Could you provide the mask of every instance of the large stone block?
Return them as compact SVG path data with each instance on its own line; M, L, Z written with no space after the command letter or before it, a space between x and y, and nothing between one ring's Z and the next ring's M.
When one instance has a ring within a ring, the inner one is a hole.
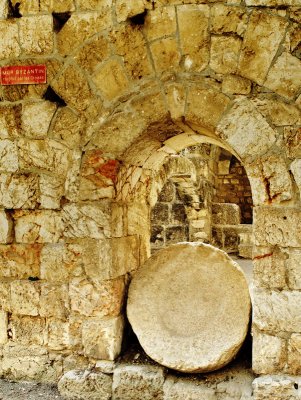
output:
M121 350L122 337L123 337L124 322L123 318L121 316L111 319L89 319L84 321L82 328L82 341L84 348L84 353L87 357L91 357L95 359L106 360L114 360L119 354Z
M24 345L31 346L33 345L42 346L46 344L47 340L45 319L34 316L28 317L29 316L12 315L9 322L9 328L12 333L12 340L20 345Z
M267 375L262 377L256 378L253 383L254 400L296 400L300 399L301 394L300 391L301 382L300 378L289 376L282 375L278 376L271 376Z
M70 349L71 345L70 334L70 327L69 323L58 319L52 318L48 318L46 327L47 331L47 345L49 349L57 351L63 350Z
M180 243L156 252L135 275L130 286L127 307L127 315L134 331L140 343L148 355L160 364L182 372L199 372L212 371L220 368L227 364L235 355L243 342L248 328L250 308L250 303L248 287L244 275L237 265L223 252L211 246L200 243ZM223 346L220 345L220 337L223 337ZM222 300L223 311L219 308Z
M188 72L189 70L196 71L201 71L205 69L209 62L209 36L208 32L209 20L209 7L206 5L182 5L177 8L180 40L182 52L184 57L184 67Z
M0 21L0 31L2 40L0 46L0 55L1 59L4 59L12 57L17 57L20 55L21 51L18 38L18 26L16 20L6 20L4 21Z
M251 15L244 38L239 65L239 73L243 76L254 81L259 84L262 85L265 79L273 59L284 36L287 25L287 21L281 17L270 15L266 13L254 11ZM276 33L271 36L269 33L271 29Z
M38 207L39 197L39 179L38 175L34 174L0 174L0 205L8 209L32 209Z
M68 285L64 284L65 285L57 285L49 283L41 283L40 310L40 315L46 317L54 317L64 319L68 316L69 312L69 306Z
M301 252L300 248L295 250L290 250L289 255L289 257L286 264L288 273L288 284L290 288L291 289L296 290L300 290L301 288L301 267L300 269L301 261Z
M214 224L227 225L235 225L240 224L241 220L241 215L239 206L235 204L229 203L213 203L212 206L212 221Z
M162 37L174 35L177 29L176 24L176 19L175 12L174 8L170 7L163 7L152 10L149 10L146 17L144 27L144 31L149 41L161 38Z
M48 15L38 15L40 16L22 17L19 22L20 30L19 34L20 36L20 44L23 51L27 54L32 55L43 54L47 54L52 53L53 49L54 42L53 29L53 20L52 16Z
M221 36L213 36L211 39L210 62L210 67L217 73L224 74L228 74L235 73L237 69L238 60L242 43L240 39L229 36L219 37Z
M137 366L133 365L121 365L114 369L113 382L113 400L130 400L139 399L150 400L154 399L163 400L163 394L164 372L162 368L155 367L147 365L141 365Z
M253 292L253 323L259 330L273 332L276 334L280 331L285 332L294 332L298 333L301 332L301 317L299 312L301 305L301 292L297 291L289 291L285 290L281 291L267 291L257 287Z
M296 95L300 89L301 71L301 62L298 58L293 56L289 53L284 52L276 61L275 63L269 71L267 78L264 85L271 89L278 94L288 99L293 99Z
M228 113L224 116L219 124L217 131L219 135L233 150L237 152L242 159L253 158L265 153L276 141L276 134L263 117L256 109L250 101L241 96L235 101L233 106Z
M17 171L19 167L19 163L18 152L16 143L6 139L2 140L0 140L0 172L15 172Z
M15 211L13 216L15 220L15 237L17 243L55 243L59 241L63 234L64 226L60 212L50 211L46 211L35 211L31 212Z
M284 130L284 137L285 149L288 156L288 157L293 158L301 158L301 129L299 128L289 127L285 127Z
M6 105L0 107L0 138L2 139L11 138L15 138L19 136L21 127L20 118L22 107L21 105Z
M11 243L13 240L13 222L11 217L8 213L4 211L0 211L0 243L3 244Z
M280 208L269 206L263 207L255 207L253 212L254 218L254 232L255 244L261 246L278 245L282 247L301 247L301 228L300 224L296 224L296 221L299 221L301 216L301 212L299 208Z
M178 46L178 41L173 38L164 38L157 41L153 42L150 46L151 51L154 62L155 68L157 73L160 74L167 70L176 72L179 68L181 57Z
M49 128L51 122L57 107L54 103L46 101L42 101L44 102L25 103L22 108L22 118L21 116L22 124L22 134L26 137L35 138L33 139L46 138ZM37 115L39 116L37 119Z
M300 125L301 121L301 111L295 106L291 104L288 104L282 101L269 98L256 98L252 100L258 110L276 126ZM284 134L286 143L290 143L293 149L295 143L296 147L299 144L297 138L294 138L294 133L297 133L299 129L288 127L284 127Z
M16 280L11 283L11 307L12 313L23 315L27 315L36 316L39 314L40 290L40 283L36 282L21 280Z
M276 247L258 247L254 250L253 257L253 267L254 280L257 286L264 287L270 289L281 289L285 288L287 283L286 281L287 271L286 262L288 255Z
M286 361L286 340L275 336L268 335L260 332L256 330L253 330L253 342L252 365L253 371L258 374L268 374L275 373L283 371Z
M165 381L163 387L164 397L163 395L163 400L180 400L184 399L191 400L215 400L217 397L214 388L207 387L206 385L194 382L193 380L179 379L172 377L168 377Z
M40 196L39 200L40 204L40 208L45 209L51 209L56 210L60 209L61 205L61 199L65 192L65 181L64 177L58 177L45 174L41 174L40 177L39 182Z
M74 400L74 399L83 400L96 400L100 399L105 400L110 400L112 393L112 375L105 374L100 372L94 372L87 370L72 370L65 373L58 383L58 388L60 393L65 399L69 399Z
M214 34L235 33L241 36L244 32L246 28L247 24L248 17L246 13L244 8L230 5L225 5L221 3L217 3L212 5L211 12L211 24L210 28L212 33Z

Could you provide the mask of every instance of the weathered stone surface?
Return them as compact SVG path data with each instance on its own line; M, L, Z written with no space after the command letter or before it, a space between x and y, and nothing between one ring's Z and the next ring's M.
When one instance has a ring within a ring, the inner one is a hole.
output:
M1 306L1 310L6 311L11 311L11 294L10 281L4 280L0 280L0 287L1 303L0 308Z
M211 11L211 32L215 34L232 33L237 33L238 35L242 35L246 29L247 23L248 18L244 8L235 6L227 5L221 4L223 3L213 4Z
M41 11L45 11L58 13L62 13L75 10L75 6L73 0L64 0L63 2L60 0L41 0L39 4L39 7Z
M263 246L274 245L294 247L300 247L301 241L301 228L299 225L294 223L300 219L300 210L297 208L278 208L269 206L271 207L256 207L254 210L254 232L255 244Z
M0 107L0 138L2 139L11 138L15 138L19 136L21 127L20 118L22 110L22 106L18 105L7 105Z
M286 264L288 272L288 284L291 290L300 290L301 288L301 271L300 267L301 257L301 251L298 249L291 249L289 253L289 257Z
M178 7L178 18L181 47L184 58L184 66L185 70L200 71L204 70L208 64L209 60L209 36L208 32L209 18L209 7L206 5L185 5Z
M239 65L239 71L241 75L256 82L261 85L264 81L273 59L284 36L287 24L286 20L279 17L260 12L254 11L250 18L244 38ZM271 36L267 33L272 29L275 34Z
M110 53L110 49L108 39L104 36L100 35L93 38L86 42L80 50L75 58L80 66L84 69L92 73L95 69L96 66L102 62L107 59Z
M276 61L270 70L264 85L286 98L291 99L295 97L299 90L301 86L301 61L297 58L288 53L283 53Z
M8 317L7 312L3 311L0 311L0 345L3 345L7 342L8 338L7 334L8 326Z
M72 370L63 375L58 384L58 388L60 393L65 399L92 400L96 400L100 399L105 400L110 400L112 392L112 376L110 375L99 372L94 372L87 370Z
M239 154L242 159L251 158L255 155L260 155L266 152L271 145L275 142L276 138L275 132L272 129L250 101L241 96L240 98L235 101L233 106L227 114L222 119L218 126L218 134Z
M17 171L19 166L18 155L17 147L15 142L5 139L4 140L0 140L0 171L3 172L13 172Z
M40 177L39 183L40 197L39 195L40 208L45 209L59 209L61 205L61 199L65 192L65 181L64 177L50 176L51 175L41 174Z
M301 370L301 334L292 334L288 342L288 362L287 360L288 368L288 372L296 375L300 374Z
M1 0L0 3L0 18L3 19L1 18L5 19L7 17L8 11L8 7L7 0Z
M149 41L160 38L164 36L170 36L176 33L176 28L175 9L171 7L164 7L148 11L145 21L144 27L144 31Z
M115 318L102 320L98 319L88 319L84 321L82 329L82 341L84 348L84 353L86 356L104 360L113 360L120 354L123 333L124 323L123 318L120 316Z
M212 36L211 40L210 61L210 66L216 73L227 74L235 73L237 69L237 64L241 46L241 40L230 36L221 37L217 36Z
M172 38L164 38L151 44L150 48L151 50L155 66L157 73L162 73L167 70L173 71L177 71L180 63L181 56L179 52L177 39Z
M22 280L16 280L11 283L11 300L12 312L17 314L26 315L37 316L39 313L40 289L40 283Z
M247 79L241 77L237 75L228 75L224 77L222 84L222 92L226 94L249 94L251 90L251 82Z
M17 57L20 55L21 51L18 39L18 26L16 20L8 20L4 21L0 21L0 31L2 40L0 46L0 55L1 59L13 57Z
M219 122L230 101L228 97L211 89L205 88L201 86L193 88L189 91L187 99L187 109L186 118L198 126L200 130L205 129L205 131L211 131L215 129ZM202 111L200 114L200 109Z
M35 138L33 139L45 138L48 132L49 126L57 107L54 103L43 101L44 102L31 103L27 103L23 105L22 112L22 132L25 137ZM38 114L39 118L35 118Z
M291 170L294 177L294 179L299 189L300 197L301 195L301 159L297 159L291 164L290 169Z
M261 247L254 250L253 258L254 274L254 279L256 286L265 287L269 289L282 289L286 287L286 275L287 265L286 267L287 254L283 252L276 247Z
M267 400L271 399L276 400L298 400L300 397L300 392L299 387L301 383L301 379L297 377L287 376L271 376L267 375L262 377L256 378L253 383L254 400Z
M13 240L13 222L10 216L7 212L3 211L0 211L0 243L11 243Z
M141 398L147 400L158 399L163 399L163 393L164 373L162 368L142 365L138 366L126 365L121 365L114 369L113 382L113 398L116 400L129 400Z
M286 361L286 344L285 340L278 337L265 334L260 332L256 330L253 330L253 346L252 363L252 367L255 373L260 374L271 374L283 369Z
M144 0L117 0L116 3L116 7L117 21L120 22L126 21L127 19L143 13L145 10L145 5L146 1Z
M60 213L53 211L42 211L28 212L16 211L13 216L15 220L15 235L17 243L54 243L58 242L61 237L63 233L64 227Z
M230 203L213 203L212 206L212 221L214 224L229 225L235 225L240 224L241 220L240 209L238 205Z
M20 44L23 51L27 54L33 55L42 54L47 54L52 53L54 40L53 33L53 20L51 16L45 15L30 17L24 17L20 20L19 24L20 28Z
M47 331L47 344L49 349L57 351L69 349L71 346L70 333L70 329L69 331L70 326L68 322L54 318L48 318L46 327Z
M163 387L164 396L163 397L164 400L180 400L184 398L188 400L216 400L216 395L215 390L204 385L200 383L196 384L192 381L181 379L177 379L173 377L168 377L165 381Z
M32 209L38 206L39 194L39 183L38 176L34 174L16 175L18 174L0 174L0 205L8 209Z
M276 333L280 331L287 332L301 332L301 319L299 311L301 302L301 293L297 291L292 291L284 290L280 292L276 291L267 291L256 287L253 294L253 322L260 330L274 332Z
M288 156L288 157L293 158L301 158L301 129L299 128L289 127L285 127L284 129L284 133L285 149Z
M244 276L237 265L232 262L225 253L208 245L183 243L172 246L155 253L136 274L130 285L127 312L129 320L142 346L148 355L160 363L171 368L185 372L211 371L220 368L229 362L236 353L245 337L249 320L250 304L248 289ZM220 313L219 308L219 299L223 299L223 304L227 304L227 312ZM218 341L222 335L223 345ZM233 291L234 285L238 289ZM230 285L232 289L227 289Z
M298 125L301 123L301 114L300 110L296 107L292 105L278 100L267 98L257 98L252 101L261 113L272 122L275 126ZM285 127L285 132L287 129Z
M64 107L57 110L54 121L52 127L51 136L52 138L60 141L64 144L70 148L74 148L80 146L83 130L85 120L78 115L75 111L67 107Z
M46 342L45 319L34 316L23 316L15 315L10 318L9 327L12 332L12 339L20 344L24 345L33 346L31 345L43 346Z
M46 317L54 317L62 319L66 318L69 312L69 304L68 289L68 285L57 285L50 283L41 283L40 310L40 315Z

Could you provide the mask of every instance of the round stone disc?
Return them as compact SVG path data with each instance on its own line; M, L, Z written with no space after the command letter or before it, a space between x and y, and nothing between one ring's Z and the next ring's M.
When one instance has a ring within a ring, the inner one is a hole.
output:
M183 372L207 372L221 368L233 359L241 346L247 333L250 316L251 305L248 287L245 277L239 266L224 252L210 245L199 243L178 243L155 253L135 275L130 285L128 298L127 311L128 318L139 341L144 350L152 359L169 368Z

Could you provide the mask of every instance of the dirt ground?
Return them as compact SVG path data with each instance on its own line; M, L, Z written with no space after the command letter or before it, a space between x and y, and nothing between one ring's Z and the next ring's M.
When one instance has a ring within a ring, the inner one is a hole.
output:
M0 400L55 400L62 400L64 399L60 396L56 386L52 386L48 385L29 382L17 382L2 380L0 378Z

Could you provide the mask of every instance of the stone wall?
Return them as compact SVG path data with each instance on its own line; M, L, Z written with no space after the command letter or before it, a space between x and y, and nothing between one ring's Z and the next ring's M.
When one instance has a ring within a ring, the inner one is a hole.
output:
M300 253L301 243L300 220L301 158L300 135L301 116L300 5L298 0L259 0L235 1L231 3L169 0L151 2L122 0L14 1L0 0L0 66L10 65L47 64L47 84L0 86L0 155L1 255L1 375L10 377L54 381L65 371L101 359L114 359L119 352L123 331L123 308L128 278L150 254L150 212L166 180L166 173L162 168L169 158L187 147L205 142L224 147L242 162L250 181L254 205L255 273L253 332L253 367L257 374L300 374ZM275 386L271 380L256 389L271 393ZM202 220L202 210L194 210L194 220ZM282 399L291 397L291 392L284 392ZM276 385L286 386L281 379Z

